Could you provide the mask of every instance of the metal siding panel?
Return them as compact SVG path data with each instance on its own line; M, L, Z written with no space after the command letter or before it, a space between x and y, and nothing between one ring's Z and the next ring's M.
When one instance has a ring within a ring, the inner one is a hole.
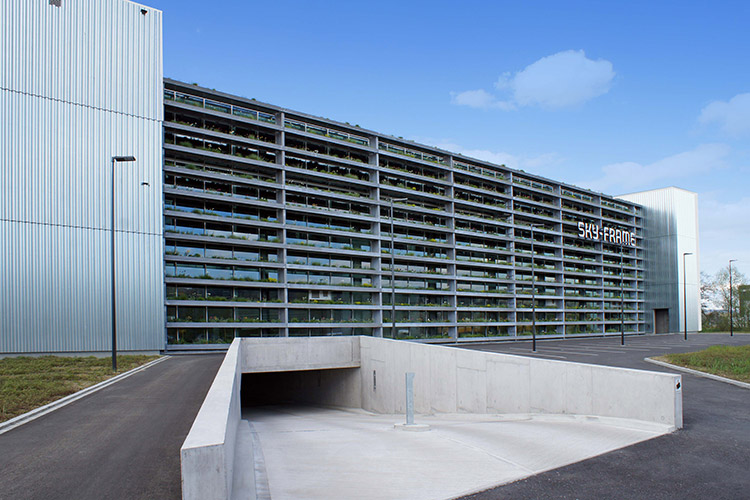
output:
M8 0L0 8L7 30L0 37L0 49L4 55L0 68L0 108L7 124L1 130L0 209L0 352L107 351L110 347L110 279L111 155L135 155L138 161L117 165L114 180L116 184L116 226L118 231L117 280L119 348L127 350L156 350L164 347L162 205L162 123L161 12L149 8L146 16L141 15L139 5L121 0L64 0L61 8L50 6L46 1Z
M625 195L621 198L642 204L645 209L645 234L647 242L646 277L646 310L657 308L670 308L670 331L682 331L684 327L684 307L683 302L685 274L687 278L688 325L690 330L699 330L701 325L700 310L700 291L699 262L700 256L698 239L697 194L676 188L666 188ZM687 273L683 273L682 253L691 252L695 255L687 257Z
M109 346L107 331L109 308L102 301L108 280L107 233L100 231L35 224L2 221L1 236L9 258L4 258L0 277L4 292L0 297L0 352L41 352L107 350Z
M158 216L161 210L161 122L89 109L84 109L64 103L3 91L0 105L15 126L8 127L3 136L6 145L0 183L3 202L0 206L0 217L4 219L105 229L110 227L111 187L111 155L136 155L137 161L133 163L118 163L115 170L117 218L117 226L126 230L153 233L161 233L161 220Z
M118 239L118 273L117 277L118 291L118 326L119 348L128 350L143 349L160 349L164 347L163 333L164 329L163 256L163 238L158 235L126 234Z
M4 0L1 8L7 31L1 39L0 48L4 56L0 76L0 87L11 90L117 112L160 120L163 114L160 95L163 75L162 60L162 12L148 7L146 16L140 13L141 5L123 0L63 0L61 7L56 7L43 0Z

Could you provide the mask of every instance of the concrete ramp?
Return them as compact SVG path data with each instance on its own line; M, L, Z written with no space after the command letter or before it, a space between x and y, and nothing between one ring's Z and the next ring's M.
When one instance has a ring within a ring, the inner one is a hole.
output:
M455 457L465 453L496 457L498 461L488 474L496 479L481 477L475 487L456 486L449 495L407 496L411 498L441 498L482 487L497 484L576 461L682 427L681 379L678 375L547 360L367 337L240 339L234 341L181 450L184 499L225 499L242 496L235 485L251 483L235 479L235 474L252 474L246 456L267 456L267 478L271 497L294 498L293 492L280 493L277 482L327 481L326 468L316 469L294 460L274 460L278 448L298 449L290 456L316 449L308 464L330 462L330 474L345 473L341 466L365 463L377 477L403 455L405 463L415 459L434 463L434 480L426 479L428 484L445 484L445 471L455 466ZM250 441L242 431L242 394L253 393L252 383L274 384L295 401L349 409L349 413L329 413L320 423L327 431L298 432L296 419L281 414L250 417L251 423L263 428ZM407 437L392 428L405 412L404 373L415 372L414 402L419 421L437 420L427 437ZM513 450L521 454L540 448L557 449L550 460L526 464ZM544 419L562 419L563 425L554 425L556 432L542 432ZM507 416L521 414L525 424L510 425ZM425 446L399 447L396 443L421 440ZM601 441L585 439L597 435L596 428L608 429ZM502 474L495 468L499 463L516 464ZM376 461L369 460L368 450L382 450ZM354 484L366 480L353 471ZM243 374L272 377L268 379L249 378ZM465 431L462 438L457 433L461 426ZM341 442L337 433L349 436Z
M430 500L455 498L589 458L660 435L668 431L666 426L603 418L591 418L568 415L499 415L443 414L419 417L419 422L430 424L430 432L405 432L394 429L393 422L404 420L402 415L383 415L357 410L283 406L254 408L244 413L242 418L252 422L263 453L263 468L250 463L244 468L244 475L267 477L267 493L256 497L277 500L328 500L332 499L389 500L395 499ZM253 498L254 492L246 492L237 498Z

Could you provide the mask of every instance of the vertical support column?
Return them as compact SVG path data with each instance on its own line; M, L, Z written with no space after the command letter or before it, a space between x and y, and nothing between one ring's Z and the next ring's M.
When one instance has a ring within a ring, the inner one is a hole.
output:
M394 201L392 195L389 201L389 220L390 224L389 228L390 244L390 250L389 269L390 273L389 282L390 287L391 325L391 338L395 339L398 337L396 324L395 279L395 240L394 217Z
M371 188L370 197L372 205L370 214L375 220L372 228L375 238L372 245L372 250L373 256L371 264L373 269L378 273L374 275L373 307L374 307L372 322L378 326L374 327L373 336L378 337L383 337L383 300L382 259L381 230L380 187L378 143L378 137L373 135L370 139L372 148L371 157L372 170L370 176L370 181L376 185Z
M604 275L604 243L600 241L594 243L594 246L597 251L596 262L597 266L597 279L600 284L599 292L600 296L598 300L599 305L599 309L601 312L601 331L598 333L606 334L606 315L605 298ZM604 223L602 219L601 202L601 198L597 197L590 203L596 204L594 216L596 224L600 227L604 227Z
M560 246L561 268L560 278L561 282L560 292L561 296L561 306L563 317L563 337L568 336L568 316L567 312L568 306L568 301L566 297L566 287L567 289L565 278L566 274L565 269L565 258L564 237L561 237Z
M562 211L561 188L558 184L554 187L555 203L557 210L558 218L559 222L555 225L555 232L558 233L554 236L555 246L555 257L561 259L555 265L555 279L561 286L555 288L559 294L555 296L556 303L560 312L558 332L565 338L566 332L566 323L564 305L564 284L563 270L564 266L563 259L563 228Z
M287 253L286 230L286 203L285 176L286 172L285 167L285 137L284 124L285 116L283 112L279 112L276 116L278 126L277 137L278 152L276 158L280 169L276 177L277 182L280 186L277 192L277 202L280 206L277 210L278 221L280 226L279 243L280 241L279 256L282 266L279 271L279 278L278 282L282 287L280 293L281 306L279 318L280 326L280 330L279 335L283 337L289 337L288 321L289 311L288 307L289 301L287 279Z
M536 352L536 286L535 263L534 247L535 235L534 231L535 227L535 224L530 224L531 234L531 265L532 305L532 348L533 352Z
M519 319L517 293L516 265L515 244L516 235L515 224L515 209L513 185L513 173L509 171L508 178L508 189L509 199L508 203L510 211L510 231L512 236L509 240L508 250L510 254L511 261L509 263L511 268L509 277L512 281L511 285L513 289L512 307L513 311L513 336L518 338L519 328Z
M449 206L447 212L448 214L446 224L449 230L447 242L452 246L448 250L448 258L449 262L447 271L450 278L450 308L448 321L451 323L449 335L456 342L458 338L457 297L457 279L456 256L455 217L455 204L454 199L455 193L454 189L455 179L453 173L454 169L452 157L448 157L448 162L450 169L447 175L447 179L450 184L446 191L446 196L450 198Z

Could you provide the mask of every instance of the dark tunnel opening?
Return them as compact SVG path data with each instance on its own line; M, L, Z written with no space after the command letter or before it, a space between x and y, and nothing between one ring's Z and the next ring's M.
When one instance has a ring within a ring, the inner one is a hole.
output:
M241 402L243 408L276 405L307 405L359 407L361 403L359 395L359 368L309 370L276 372L246 373L242 375L241 390Z

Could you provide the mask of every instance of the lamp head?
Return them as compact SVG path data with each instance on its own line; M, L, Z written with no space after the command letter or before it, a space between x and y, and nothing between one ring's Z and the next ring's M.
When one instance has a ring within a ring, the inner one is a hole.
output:
M116 162L133 162L137 159L133 156L114 156L113 155L112 160Z

